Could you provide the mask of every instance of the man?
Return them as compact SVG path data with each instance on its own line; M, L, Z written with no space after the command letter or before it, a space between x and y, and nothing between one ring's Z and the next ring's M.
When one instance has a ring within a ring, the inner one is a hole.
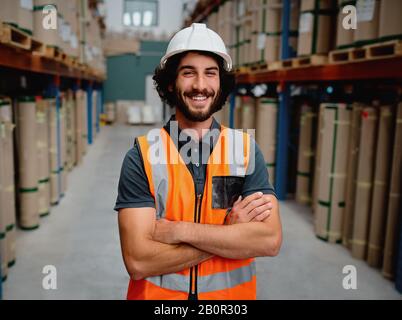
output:
M146 136L138 137L133 148L127 154L123 163L115 209L119 211L118 219L123 258L130 277L130 281L127 295L127 299L256 299L255 256L277 256L281 245L282 237L277 198L270 183L262 154L255 142L248 134L221 126L211 115L222 108L229 94L234 88L234 76L230 71L233 63L220 36L202 24L195 24L177 33L172 39L159 67L155 71L154 79L160 98L176 109L176 113L162 129L151 130Z

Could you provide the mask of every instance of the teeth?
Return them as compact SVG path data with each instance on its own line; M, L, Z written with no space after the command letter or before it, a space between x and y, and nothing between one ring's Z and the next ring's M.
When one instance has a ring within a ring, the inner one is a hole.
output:
M206 99L206 96L193 96L192 99L197 101L201 101Z

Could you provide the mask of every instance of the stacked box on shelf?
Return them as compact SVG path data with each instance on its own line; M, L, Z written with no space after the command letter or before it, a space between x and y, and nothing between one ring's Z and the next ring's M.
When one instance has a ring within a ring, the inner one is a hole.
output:
M334 46L333 42L334 38L330 36L334 31L335 12L332 0L301 0L299 27L299 34L297 54L299 56L318 54L327 54Z
M402 40L402 21L401 17L402 7L402 1L398 0L385 0L381 2L380 8L379 29L379 38L383 41L397 39Z
M58 21L57 14L57 10L55 14L51 9L52 7L58 9L58 0L49 1L43 0L34 0L33 15L34 19L33 30L33 34L35 38L47 45L54 47L60 47L60 38ZM44 28L44 24L48 26L47 28Z
M402 102L398 102L397 111L394 141L393 148L391 176L388 205L385 240L384 245L384 251L382 273L386 278L394 278L395 274L395 266L397 255L397 246L398 234L401 218L400 214L401 206L401 194L402 188L401 184L402 176Z
M14 171L14 143L13 134L15 125L12 122L12 113L11 100L8 98L0 98L0 246L1 268L2 282L7 276L8 272L8 268L12 266L15 262L16 256L15 248L16 232L16 226L15 228L16 219Z
M318 179L317 196L315 207L315 231L318 238L332 242L339 242L342 238L342 221L344 209L347 162L347 150L349 138L351 109L349 105L343 104L328 104L324 103L320 105L322 116L320 123L319 133L322 137L320 139L321 147L321 153L319 161L320 170Z
M261 5L261 9L259 11L259 24L261 31L259 36L262 43L259 44L259 54L261 60L267 63L279 60L279 56L281 39L281 25L282 5L281 1L277 0L264 0Z
M10 24L31 35L33 31L33 5L31 0L23 0L19 1L13 0L2 0L1 6L0 17L0 23L2 22Z
M257 100L256 110L256 140L259 146L264 157L269 175L270 182L273 183L275 179L276 153L277 131L278 104L278 100L271 98L261 98Z
M39 209L39 213L40 217L44 217L50 213L50 178L49 174L50 170L49 165L49 148L48 125L48 121L49 105L47 100L41 99L37 101L36 119L37 141L37 151L38 165L39 179L38 183L39 195L38 203Z
M343 22L349 12L350 11L346 10L351 5L356 6L356 0L338 0L338 9L337 22L336 45L336 49L341 49L349 46L353 44L354 40L354 29L350 28L348 29L344 27ZM343 12L344 8L346 13ZM349 22L350 24L350 20L346 20Z
M297 177L296 188L296 200L301 203L306 204L310 204L312 199L311 198L313 159L314 161L313 140L314 119L317 115L313 112L313 108L309 103L305 103L301 106L300 129L298 151Z
M362 114L359 151L358 160L358 165L356 179L355 204L354 210L353 237L351 243L351 248L352 256L359 259L365 259L367 252L368 233L369 227L371 202L373 185L373 178L376 144L378 118L377 113L377 108L370 106L363 109Z
M351 242L353 235L354 208L355 206L356 180L358 161L358 154L360 142L360 133L362 116L361 116L364 106L363 104L355 102L352 106L351 126L350 131L348 151L348 163L347 174L346 191L345 208L343 222L342 242L345 247L351 249Z
M381 106L379 117L379 121L378 134L376 144L376 152L374 176L374 184L373 188L369 229L367 260L368 264L373 267L380 267L382 263L384 234L386 219L386 215L388 204L388 197L390 176L392 149L394 120L392 106Z
M56 99L52 98L48 98L47 100L49 107L49 118L48 123L49 141L49 145L50 183L50 205L58 205L60 198L60 189L59 185L60 175L60 171L58 159L59 159L58 136L58 121L56 105Z
M21 228L29 230L39 227L39 218L38 199L39 195L38 185L39 177L38 170L37 147L36 141L37 137L36 122L36 106L35 97L20 97L16 106L17 149L18 151L18 192L19 214L19 224Z
M365 1L357 0L357 27L354 33L354 45L360 45L367 44L377 40L379 35L380 6L380 0L369 1Z

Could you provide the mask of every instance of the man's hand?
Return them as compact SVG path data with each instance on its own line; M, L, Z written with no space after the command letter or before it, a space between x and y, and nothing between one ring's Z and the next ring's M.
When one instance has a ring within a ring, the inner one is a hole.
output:
M153 240L161 242L167 244L176 244L180 243L177 236L177 229L179 222L170 221L166 219L160 219L155 221L155 226L152 238Z
M234 204L230 213L228 224L246 223L252 221L263 221L270 216L273 205L269 197L265 197L262 192L257 192L250 195L243 199L242 200L241 195Z

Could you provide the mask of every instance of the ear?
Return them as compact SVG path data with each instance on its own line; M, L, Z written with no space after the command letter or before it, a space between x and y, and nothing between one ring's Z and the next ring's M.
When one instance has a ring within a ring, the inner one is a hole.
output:
M171 83L168 87L168 91L171 92L173 92L173 86Z

